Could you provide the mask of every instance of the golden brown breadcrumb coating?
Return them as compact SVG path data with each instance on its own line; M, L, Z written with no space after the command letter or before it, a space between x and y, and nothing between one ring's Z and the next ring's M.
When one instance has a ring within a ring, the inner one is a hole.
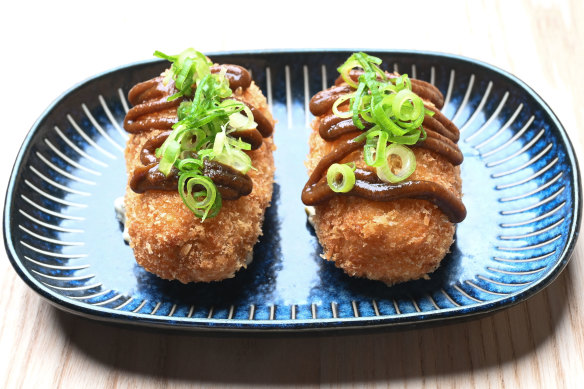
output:
M176 279L184 283L216 281L232 277L240 268L245 267L252 254L253 247L261 234L261 228L265 211L271 200L273 184L274 166L272 153L274 149L272 138L267 137L259 149L248 152L254 168L247 173L253 182L253 190L251 194L232 201L223 201L223 205L218 215L201 222L183 203L177 191L150 190L138 195L127 186L125 199L127 223L130 241L137 262L147 270L165 279ZM163 131L151 131L145 133L131 134L126 149L127 171L131 174L136 166L140 165L139 154L143 144L148 139ZM265 99L258 87L253 84L242 92L240 88L233 93L259 109L269 120L273 121Z
M349 275L381 281L389 285L423 277L437 268L453 242L455 227L437 206L425 200L403 199L387 202L367 200L351 196L336 196L324 204L315 206L314 226L319 240L324 250L323 257L334 262ZM440 183L459 197L461 196L460 170L435 152L420 148L413 148L418 166L409 179L414 180L426 180ZM355 135L349 135L332 142L326 142L319 135L318 130L321 118L316 118L312 125L313 130L309 139L310 151L306 165L310 175L320 159L334 149L337 144ZM362 149L346 157L342 162L355 161L359 168L372 169L364 163Z

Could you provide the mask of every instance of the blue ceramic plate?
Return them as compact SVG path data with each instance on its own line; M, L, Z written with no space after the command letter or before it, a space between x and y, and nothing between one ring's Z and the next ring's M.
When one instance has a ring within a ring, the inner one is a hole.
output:
M550 283L566 265L575 245L581 213L580 179L574 152L564 129L546 104L525 84L513 76L491 66L457 56L414 52L374 52L392 69L435 84L445 95L444 113L461 128L460 146L466 159L462 166L464 200L469 216L458 227L452 251L431 278L390 287L378 282L352 278L320 258L321 248L306 218L299 195L307 177L304 166L311 115L306 108L311 95L334 82L337 67L351 53L339 51L301 51L297 52L260 52L211 55L216 62L241 64L249 69L266 96L278 122L275 133L277 174L272 205L267 211L262 237L255 248L254 262L234 278L219 283L186 285L159 279L135 264L131 250L122 239L122 229L114 214L114 199L123 195L126 183L123 152L126 136L120 125L128 108L126 94L134 84L159 74L168 64L160 61L150 61L122 67L97 76L71 89L47 109L31 130L16 161L7 194L4 223L6 249L18 274L38 293L61 309L92 318L120 323L184 329L291 330L374 327L421 323L472 316L503 308L530 297Z

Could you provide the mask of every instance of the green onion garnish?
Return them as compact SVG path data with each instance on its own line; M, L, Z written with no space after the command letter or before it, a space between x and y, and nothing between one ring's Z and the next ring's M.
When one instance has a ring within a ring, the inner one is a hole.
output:
M179 193L184 203L195 215L203 220L208 217L212 217L216 216L220 209L222 204L221 200L221 196L212 180L205 176L200 175L196 170L180 174L178 183ZM202 190L193 193L194 186L201 187Z
M330 188L335 192L345 193L350 191L354 187L355 183L355 165L334 163L328 168L327 175L327 182Z
M203 175L204 159L213 160L230 166L245 175L252 166L251 159L243 150L251 150L250 144L234 138L229 134L234 131L256 128L252 113L246 105L239 101L228 98L233 95L224 71L213 75L210 71L210 63L204 55L193 49L187 49L178 55L170 56L157 51L154 55L174 63L165 77L174 79L178 92L168 98L170 100L180 97L192 97L192 101L182 101L177 110L178 122L173 125L173 130L166 140L156 152L156 156L160 158L159 170L168 177L174 167L178 172L178 191L184 203L195 215L203 220L217 215L221 207L221 196L216 186L210 178Z
M391 78L378 66L383 62L379 58L359 52L350 56L345 63L337 69L345 82L356 90L352 93L340 97L334 104L332 109L334 114L342 118L352 118L354 125L361 130L365 129L363 121L373 124L372 128L357 137L355 141L365 141L364 152L364 158L367 165L377 168L379 177L386 182L398 182L406 179L415 169L415 155L405 145L413 145L427 137L422 125L425 115L433 116L434 112L425 108L422 99L411 91L411 82L407 74ZM399 174L394 174L389 167L387 160L389 155L394 153L402 158L404 168L400 170ZM360 68L364 71L359 76L357 84L351 77L350 73L353 68ZM349 108L347 112L340 111L338 107L349 99ZM401 145L397 151L391 147ZM329 186L334 190L329 181ZM389 154L389 150L394 150ZM408 150L410 154L404 151Z
M364 159L367 165L375 167L381 166L385 160L385 152L387 144L388 136L386 132L380 130L376 130L368 133L366 143L364 147Z
M384 182L395 183L401 182L411 175L415 171L416 165L416 161L415 156L412 150L405 146L394 143L388 146L385 151L385 157L382 165L376 167L377 176Z
M197 83L205 76L210 73L210 68L211 62L201 53L191 48L188 48L178 55L170 56L156 50L153 55L159 58L165 59L173 63L169 73L168 73L164 83L169 83L171 77L175 81L175 85L178 90L174 95L170 96L169 101L183 96L188 97L192 95L192 86Z

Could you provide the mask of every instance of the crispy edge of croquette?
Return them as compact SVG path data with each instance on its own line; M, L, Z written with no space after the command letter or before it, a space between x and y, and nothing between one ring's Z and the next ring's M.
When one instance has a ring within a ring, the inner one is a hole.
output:
M349 275L381 281L389 285L425 277L437 268L452 244L455 227L435 205L426 200L404 199L386 202L377 202L350 196L337 196L324 204L315 206L314 224L316 233L324 251L323 258L332 261ZM426 180L438 182L460 197L461 193L460 168L451 164L436 153L420 148L413 148L417 163L417 167L410 180ZM306 165L310 174L320 159L329 152L342 140L354 137L350 135L333 142L326 142L318 134L320 118L316 118L312 125L313 130L309 138L310 151ZM363 152L358 150L345 158L342 162L355 161L358 167L367 168L363 160Z
M225 201L219 214L202 222L183 203L177 191L148 191L142 194L136 194L127 185L125 198L128 231L131 238L130 245L134 251L136 261L148 271L166 279L176 279L184 283L216 281L233 277L236 271L247 265L254 246L262 232L261 228L265 212L271 200L275 167L272 153L275 148L271 137L267 137L259 149L249 152L254 168L247 172L253 182L253 189L251 194L234 201ZM153 131L137 135L130 134L126 150L127 168L130 173L140 164L139 153L146 140L162 131ZM257 86L253 82L250 87L243 91L239 89L234 93L255 106L268 118L273 121L272 114L268 111L266 100Z

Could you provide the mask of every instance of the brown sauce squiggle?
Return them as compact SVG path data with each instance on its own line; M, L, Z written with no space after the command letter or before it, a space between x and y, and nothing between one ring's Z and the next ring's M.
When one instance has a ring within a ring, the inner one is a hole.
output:
M455 142L458 142L460 136L460 132L456 125L451 121L439 110L426 104L424 107L434 112L433 116L425 115L423 123L425 127L427 126L431 128Z
M227 165L214 161L205 160L204 163L203 174L211 179L216 185L225 200L233 200L243 196L249 195L252 191L253 187L253 182L248 176L241 173Z
M164 86L162 75L155 78L138 84L131 89L128 95L128 99L133 106L126 115L124 122L124 127L127 132L136 133L153 130L168 130L177 122L176 109L184 99L179 98L169 102L167 98L176 92L173 81ZM251 77L248 71L240 66L227 64L229 65L214 65L210 68L212 73L218 73L224 66L227 70L225 76L228 80L232 91L239 88L246 89L251 85ZM257 129L265 138L273 133L273 125L259 109L237 97L233 96L232 98L242 102L249 107L254 117L254 121L258 124Z
M158 162L154 162L147 165L139 166L135 168L129 183L130 188L136 193L143 193L150 190L176 191L178 184L178 172L176 168L173 168L167 177L160 171Z
M352 118L342 118L332 113L325 116L321 119L319 126L319 135L326 141L332 141L340 137L340 136L355 132L356 133L361 131L353 122ZM370 129L373 126L367 122L363 122L365 127L363 131Z
M458 223L466 218L466 209L460 199L451 193L441 185L430 181L408 181L397 184L390 184L383 182L372 172L361 169L355 169L355 185L349 193L337 193L332 191L326 180L326 173L329 167L363 146L364 141L358 142L349 140L340 144L331 152L321 159L312 173L303 190L301 199L305 205L317 205L329 200L337 195L345 195L356 196L375 201L389 201L404 198L411 198L427 200L437 205L447 216L451 222Z
M337 99L345 95L354 91L354 89L348 85L344 84L345 85L336 86L328 88L317 93L312 97L309 103L309 109L311 113L315 116L319 116L324 115L331 112L333 106Z
M424 81L415 79L411 79L412 83L412 91L423 99L428 100L434 104L438 109L442 108L444 104L444 98L442 94L435 86L431 84Z
M158 158L154 155L157 148L161 147L164 142L168 137L172 131L166 131L154 137L147 140L142 149L140 155L140 159L143 164L147 165L158 162Z
M303 189L301 199L304 204L309 206L318 204L328 199L328 191L333 193L329 186L328 190L316 185L322 179L326 179L326 174L329 167L334 163L341 160L346 156L362 147L365 141L357 142L350 138L350 140L340 143L336 148L321 159L313 171Z
M443 135L432 126L425 126L427 136L425 140L418 142L415 146L421 147L435 152L443 157L456 166L461 164L463 160L462 153L456 144L448 137ZM333 114L329 114L322 119L319 126L319 135L326 141L332 141L338 139L340 136L353 133L357 136L362 132L353 122L351 118L343 119ZM369 123L364 123L366 130L373 126Z
M440 134L429 129L426 129L427 136L425 140L418 143L414 146L433 151L443 157L455 166L460 165L463 161L463 155L456 143L452 142L449 138L445 137Z
M341 85L324 90L314 95L310 101L309 105L309 109L314 116L321 116L329 113L321 122L321 126L330 127L337 125L341 120L337 121L329 116L338 117L330 112L336 100L347 93L351 93L354 89L347 85ZM459 138L459 131L457 127L437 109L429 105L425 105L426 108L434 112L434 116L425 115L423 124L424 128L429 128L452 140L452 141L457 142ZM321 128L318 129L321 135L329 130ZM323 136L323 139L327 140L331 139ZM342 125L348 127L348 123Z
M445 213L451 223L458 223L464 220L466 216L466 209L460 200L441 185L430 181L407 181L393 185L381 182L371 182L366 179L369 172L358 169L355 172L355 185L349 193L336 193L331 190L325 178L318 181L311 189L313 193L319 195L319 202L310 205L317 205L331 199L336 195L347 195L356 196L373 201L389 201L406 198L427 200L438 206Z
M311 99L309 105L309 109L311 113L315 116L319 116L325 114L331 110L336 100L340 97L346 94L350 93L355 90L349 86L350 85L344 85L336 86L326 89L315 94Z
M243 196L250 194L253 188L253 182L249 177L228 166L215 161L205 160L202 174L210 178L216 186L221 195L223 200L235 200ZM130 188L137 193L143 193L148 190L176 191L178 183L178 171L174 166L168 176L160 172L158 162L154 162L144 166L140 166L136 168L130 181ZM201 190L202 186L195 186L193 190L195 192Z
M153 79L138 84L131 89L128 95L128 99L133 106L128 112L124 120L124 129L130 133L136 133L153 130L153 129L164 130L171 129L173 125L177 122L176 113L177 108L183 100L179 98L172 101L167 101L167 97L173 94L175 90L173 81L164 86L162 75Z
M240 66L231 64L226 64L220 65L216 64L210 67L211 73L215 74L221 72L222 68L226 69L225 77L227 78L229 82L230 88L234 91L238 88L246 89L250 86L252 81L251 76L248 71L244 68Z
M348 193L335 193L327 184L326 173L331 165L340 161L350 154L362 148L365 141L356 142L353 138L338 144L335 149L322 158L313 171L302 192L302 200L305 205L317 205L327 201L337 195L357 196L372 201L389 201L405 198L428 200L439 207L452 223L458 223L466 218L466 208L460 199L438 183L427 181L407 181L396 184L391 184L381 181L374 172L362 169L355 169L355 185ZM442 95L433 85L417 80L412 80L412 91L423 99L431 101L433 105L424 105L434 112L433 116L426 115L422 123L427 135L426 140L418 142L415 146L430 150L440 155L455 166L462 164L463 156L456 143L459 138L459 129L435 107L441 107L444 101ZM355 133L355 136L363 131L355 126L351 118L341 118L331 113L334 102L340 97L355 90L339 77L335 86L317 93L310 101L309 108L312 114L320 117L318 132L324 141L333 141L344 135ZM351 78L356 81L362 72L353 70L350 74ZM373 126L369 123L363 121L366 130ZM398 77L393 74L387 74L391 77Z
M430 116L426 115L423 124L427 134L426 140L419 142L415 145L424 148L434 151L455 165L460 165L463 160L462 153L455 142L458 138L458 129L454 126L457 132L453 133L450 129L445 126L443 122ZM356 137L361 131L353 122L351 118L342 118L330 113L322 118L319 125L319 133L322 139L326 141L333 141L343 135L354 133ZM365 126L364 130L370 129L372 125L364 121Z
M240 139L245 142L251 144L251 150L255 150L262 146L263 140L261 133L256 129L249 129L245 130L240 130L232 132L230 135L236 139Z
M133 106L128 112L124 121L124 128L131 133L138 133L155 130L167 130L146 141L140 153L140 160L143 165L136 168L130 180L130 188L137 193L143 193L148 190L156 190L175 191L178 184L178 172L174 167L167 177L159 171L159 161L154 152L162 145L171 132L172 127L177 121L177 108L184 99L179 98L169 102L167 98L176 92L173 81L164 86L162 75L153 79L138 84L131 89L128 95L128 99ZM224 200L234 200L251 193L254 184L249 177L226 165L213 161L205 160L202 173L213 181ZM273 125L260 110L240 98L232 97L248 106L252 113L258 129L243 130L234 132L232 136L250 144L252 150L259 148L263 142L263 138L271 135L273 131ZM226 65L212 65L210 73L218 73L225 69L225 76L229 82L230 90L247 89L252 84L251 75L244 67L228 64Z
M251 104L236 96L229 97L230 98L241 102L247 106L253 114L254 120L257 125L257 130L261 133L262 137L269 137L273 132L274 127L270 120L269 121L261 111Z

